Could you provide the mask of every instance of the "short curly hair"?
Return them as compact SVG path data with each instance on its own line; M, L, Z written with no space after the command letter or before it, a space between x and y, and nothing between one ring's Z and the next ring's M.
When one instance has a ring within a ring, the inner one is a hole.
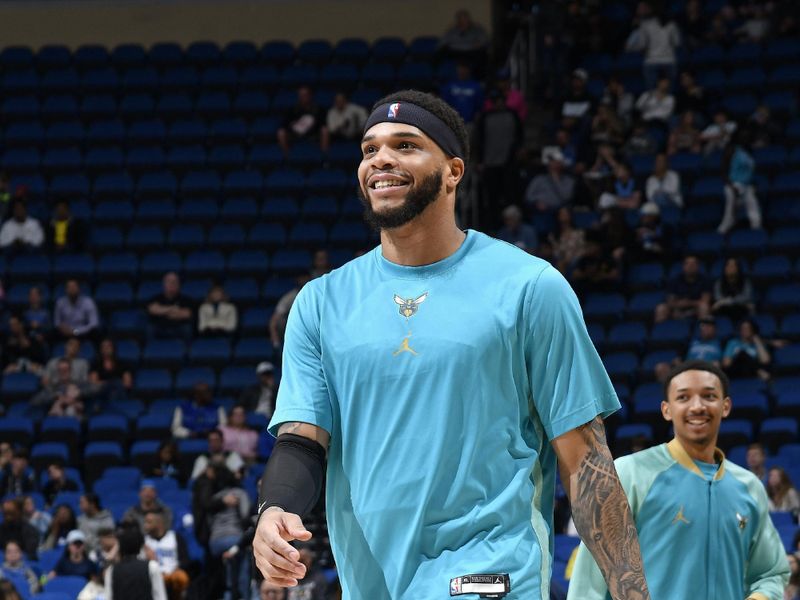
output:
M397 102L406 102L421 107L436 116L452 130L463 150L462 158L466 163L469 158L469 139L464 122L458 113L442 99L431 94L417 90L408 89L392 93L378 100L372 107L371 112L375 111L380 106Z

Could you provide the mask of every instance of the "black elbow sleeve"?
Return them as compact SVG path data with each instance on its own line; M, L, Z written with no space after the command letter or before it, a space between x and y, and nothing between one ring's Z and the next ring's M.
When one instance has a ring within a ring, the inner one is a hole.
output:
M325 449L317 442L302 436L287 433L279 435L261 481L259 493L259 514L271 506L279 507L288 512L294 513L304 517L313 509L319 499L323 486L326 455Z

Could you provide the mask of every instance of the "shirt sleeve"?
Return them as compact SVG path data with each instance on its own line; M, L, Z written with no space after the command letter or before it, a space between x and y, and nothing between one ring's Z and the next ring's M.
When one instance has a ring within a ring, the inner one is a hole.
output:
M269 431L276 436L278 427L284 422L303 422L318 426L330 433L333 425L332 409L326 380L323 369L320 330L320 306L322 302L319 285L323 280L318 279L306 285L299 293L289 313L285 338L282 362L282 377L278 393L276 410L269 425Z
M767 496L765 489L759 481L755 481L748 487L758 504L759 510L759 527L752 541L745 573L745 583L749 598L756 600L781 600L784 589L788 583L790 571L783 544L769 514Z
M528 301L526 357L533 403L548 436L551 440L601 415L605 417L621 408L616 394L598 354L587 332L577 297L563 276L549 265L537 278Z

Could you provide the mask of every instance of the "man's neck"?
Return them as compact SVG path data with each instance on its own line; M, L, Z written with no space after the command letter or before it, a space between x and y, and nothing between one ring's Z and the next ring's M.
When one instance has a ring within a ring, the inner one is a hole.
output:
M466 234L457 227L453 215L441 216L435 213L428 215L423 213L412 222L397 228L381 231L382 254L388 260L396 264L407 266L420 266L432 264L450 256L457 251L465 239Z
M716 462L715 458L716 444L716 438L709 443L705 444L695 444L679 439L681 445L689 456L694 460L712 464Z

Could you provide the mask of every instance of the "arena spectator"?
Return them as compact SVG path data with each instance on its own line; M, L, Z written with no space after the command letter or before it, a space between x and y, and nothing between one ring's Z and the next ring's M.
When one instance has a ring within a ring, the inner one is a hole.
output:
M602 212L599 224L594 228L605 253L611 257L621 265L635 245L635 234L627 222L624 211L616 206Z
M241 475L243 469L245 464L241 456L237 453L233 451L226 451L224 448L224 440L222 432L217 429L209 432L207 436L208 446L208 452L197 457L194 463L190 479L196 480L206 471L209 466L218 465L222 465L235 475Z
M769 511L777 511L790 512L796 518L800 510L800 495L793 485L791 480L785 469L781 467L776 466L769 468L767 483L767 492L769 499Z
M784 594L784 600L800 600L800 558L795 554L791 553L787 553L787 558L790 568L790 579Z
M173 515L169 506L159 499L157 489L154 481L150 479L143 479L140 484L139 491L139 502L128 509L123 515L121 522L134 522L138 524L140 531L144 530L145 515L152 512L159 512L163 517L166 528L171 528Z
M50 416L64 416L81 418L84 414L85 407L82 395L85 385L73 377L70 360L64 358L56 359L56 376L52 379L47 375L47 381L42 390L33 397L30 402L30 407L45 409Z
M63 356L52 358L47 364L41 379L42 386L46 387L58 379L59 361L64 360L68 362L70 379L80 385L85 385L88 381L89 369L89 365L88 361L80 356L81 350L81 341L74 337L69 339L65 343Z
M167 528L162 514L158 512L148 512L144 518L144 552L147 559L157 563L164 582L168 598L172 600L179 600L183 598L189 586L190 580L188 572L189 568L189 556L186 542L182 535L171 529Z
M681 179L679 174L675 171L670 169L666 154L661 153L656 156L654 163L654 172L646 179L646 197L648 202L653 202L662 207L672 206L679 208L683 208L683 199L681 189Z
M328 251L325 249L318 249L313 252L311 268L309 272L310 278L314 279L330 272L333 268L330 262Z
M29 523L39 532L39 540L43 540L47 532L52 521L52 517L49 512L37 508L32 496L28 495L23 497L23 518Z
M719 109L714 113L713 120L700 134L700 140L703 145L703 154L708 155L716 151L720 151L727 147L734 133L737 129L737 125L734 121L730 120L725 110Z
M332 139L337 140L350 140L360 141L367 118L368 114L365 108L350 101L347 95L344 91L338 91L334 97L334 101L331 107L327 112L326 120L327 128Z
M686 360L700 360L707 361L719 366L722 358L722 349L721 342L717 334L716 322L713 317L704 317L698 320L698 328L699 334L691 340L686 355Z
M275 394L276 390L274 372L274 365L268 361L261 361L256 368L256 374L259 382L243 390L238 400L239 404L244 405L247 411L258 413L270 418L274 412L275 406Z
M441 88L440 93L441 97L457 111L467 125L472 123L480 112L484 99L483 87L472 75L472 71L468 63L459 63L456 68L456 77L446 82Z
M119 544L114 530L110 528L105 528L97 531L98 549L94 554L95 560L104 571L109 565L118 561L119 557Z
M764 104L760 104L749 118L747 124L747 129L751 137L751 144L753 148L764 148L780 140L783 136L783 130L781 124L773 118L770 108Z
M533 253L538 246L538 235L536 229L522 220L522 212L519 207L515 205L511 205L504 209L502 215L504 226L497 232L497 238L512 244L528 252Z
M219 427L223 435L223 449L227 452L236 452L248 463L254 462L257 457L258 433L246 425L246 412L244 406L240 405L233 406L228 417L228 423Z
M0 441L0 481L2 481L2 477L5 470L7 466L11 464L11 462L13 455L13 448L9 442L5 441ZM0 491L0 495L2 495L2 491Z
M709 100L705 89L697 83L694 73L689 70L683 70L680 75L678 88L675 95L676 101L676 113L683 114L690 111L696 116L703 118L708 108Z
M564 170L564 158L559 149L550 147L543 153L542 160L548 172L534 176L528 186L525 193L525 201L528 206L540 211L549 211L571 206L574 198L576 185L574 177Z
M152 560L139 559L144 543L144 537L141 531L135 527L122 527L117 535L119 551L119 560L109 565L104 575L105 599L110 600L123 600L145 598L152 600L167 600L167 593L158 563Z
M669 318L675 319L696 318L702 318L708 316L710 310L711 288L707 278L701 271L699 259L693 255L688 255L683 258L682 272L668 284L668 291L666 304L656 307L656 322Z
M81 339L93 339L98 335L99 317L97 307L94 301L90 296L82 294L79 282L74 279L69 279L65 286L65 295L57 299L55 306L53 322L56 330L62 338L67 339L74 337Z
M23 318L28 329L32 335L38 336L41 342L44 342L44 338L49 334L51 327L51 320L50 313L43 305L41 292L38 286L31 286L28 293L28 304L23 313Z
M84 534L87 547L92 552L97 552L99 549L99 532L105 529L113 529L115 525L113 516L110 511L103 509L98 495L92 492L86 492L81 497L79 501L80 513L77 518L78 529Z
M13 202L10 210L11 216L0 228L0 248L10 252L30 251L40 247L44 240L44 233L38 220L28 215L27 208L23 201L18 199Z
M744 9L742 12L745 19L743 23L734 30L734 35L741 41L755 43L760 43L767 37L770 27L770 22L765 7L756 2L752 2L747 5L746 9L748 14L744 15Z
M700 0L688 0L685 5L684 11L680 21L680 26L685 43L691 47L695 47L703 43L706 36L707 26L707 20L702 10L702 6Z
M740 261L734 258L727 258L724 264L722 275L714 282L712 312L716 315L729 317L732 321L737 322L746 316L752 314L755 308L752 284L750 280L743 271Z
M723 172L727 174L724 187L725 205L723 218L718 228L719 233L726 234L733 228L737 221L736 214L739 205L744 205L751 229L760 229L762 224L761 210L753 182L755 167L755 162L749 150L749 137L743 133L738 133L725 150L723 157Z
M29 334L22 319L15 314L8 317L8 330L0 345L0 357L2 361L3 371L7 373L20 372L28 372L39 376L43 370L43 365L46 359L46 349L39 336Z
M263 579L258 587L258 600L287 600L286 597L287 590L284 588L273 584Z
M29 451L23 447L17 447L13 452L12 457L8 464L4 467L2 474L2 486L0 486L0 496L20 496L31 492L36 491L36 484L35 473L29 464Z
M155 478L172 478L182 482L179 454L177 444L172 440L163 440L159 445L156 454L156 464L148 475Z
M738 335L729 340L725 348L722 361L723 368L731 378L744 378L757 376L765 380L769 379L768 369L771 362L771 356L766 344L760 335L757 323L745 318L739 325Z
M675 99L670 90L670 80L666 77L662 77L658 79L656 86L642 93L636 102L635 107L638 112L641 119L649 125L657 125L666 129L667 125L675 110Z
M211 287L205 300L198 309L198 330L201 335L212 336L229 336L235 333L238 326L238 314L236 306L230 302L222 285L216 284Z
M191 338L194 305L192 301L180 292L180 280L177 274L172 271L164 275L162 282L163 289L161 293L150 300L147 306L147 310L149 317L148 337L165 338L181 338L185 340Z
M281 297L276 304L269 322L269 327L271 342L274 348L278 349L282 347L289 312L296 297L302 287L308 282L310 278L308 274L302 274L295 277L295 286Z
M27 581L29 594L36 594L39 589L39 578L24 558L22 550L19 544L16 540L11 540L5 543L4 554L4 560L0 569L0 579L9 579L14 576L18 577Z
M556 132L554 138L554 146L561 152L564 166L569 170L577 174L581 174L585 168L585 161L583 156L579 156L579 150L577 145L573 140L569 132L563 128L559 128Z
M288 589L288 596L287 600L326 600L329 598L327 581L317 562L317 557L316 553L310 545L306 543L296 543L299 554L299 559L306 568L306 573L303 579L299 581L298 585Z
M613 207L617 207L623 209L638 209L641 202L641 192L636 189L636 182L631 173L629 165L619 161L614 168L614 177L611 184L611 191L602 193L598 201L598 205L600 209L607 209Z
M474 21L468 11L463 9L456 12L453 26L449 28L439 40L439 52L443 57L473 65L476 71L476 77L483 78L488 60L489 37L484 27Z
M623 146L622 153L625 157L629 159L635 156L652 156L658 151L659 147L657 142L649 130L646 123L642 120L637 118L634 122L631 133Z
M570 88L565 99L564 99L559 108L559 119L569 130L584 120L588 120L594 111L594 102L587 90L588 74L586 70L578 68L573 71L570 82Z
M9 541L16 541L29 560L37 560L37 548L39 544L39 536L38 531L23 519L22 505L23 503L21 498L12 499L8 498L2 502L2 513L3 519L0 525L0 547L5 548Z
M131 370L117 358L115 342L109 338L104 338L99 345L100 352L92 364L89 376L89 381L98 396L107 402L125 399L133 384L133 376Z
M747 447L746 460L747 467L766 487L768 478L767 474L766 463L766 452L762 444L758 443L752 443Z
M577 229L574 225L571 209L563 207L556 212L556 231L548 236L552 246L555 263L553 264L563 273L567 273L583 254L585 250L585 240L584 231Z
M301 140L317 140L323 152L328 152L330 137L326 122L325 110L315 103L311 88L304 85L299 88L297 94L298 102L284 115L282 125L277 132L277 140L284 154L288 154L292 143Z
M41 545L41 550L47 550L66 545L66 539L69 533L77 528L77 521L73 509L67 504L60 504L52 508L53 517Z
M677 125L671 130L667 144L667 154L672 155L680 152L699 153L701 149L700 138L700 133L694 124L694 112L689 109L680 115Z
M676 73L676 51L682 42L680 32L676 24L662 15L657 14L649 2L639 2L637 10L638 27L631 33L625 45L627 51L638 52L644 52L643 75L645 83L648 88L653 88L657 79L662 73L666 73L668 81L674 80Z
M605 252L601 237L597 231L589 231L586 236L584 251L574 264L571 274L571 280L578 293L599 292L610 292L619 289L623 273L622 262L609 253Z
M223 554L230 548L237 545L245 530L245 521L250 514L250 501L246 492L241 488L237 478L225 468L217 470L217 485L222 488L213 495L209 509L209 549L212 560L221 560ZM243 557L243 553L239 552L225 561L225 588L235 598L247 597L249 586L249 579Z
M47 239L49 249L54 252L74 253L82 252L88 237L87 229L82 221L71 215L69 202L63 199L56 202L53 212L53 216L48 226Z
M601 106L605 105L610 107L621 121L621 124L626 128L631 125L635 100L632 94L626 90L623 82L619 77L612 75L608 81L601 100Z
M51 506L60 492L72 492L80 490L79 484L67 476L63 461L59 460L55 460L47 466L47 480L42 489L42 494L45 500L46 506Z
M592 120L590 137L592 142L595 146L604 145L609 145L615 148L619 148L622 144L624 131L624 124L613 109L611 104L604 101L599 106L596 114Z
M504 68L497 71L492 88L500 91L505 101L505 106L512 110L517 116L522 124L524 123L528 114L528 104L523 93L512 86L509 68ZM490 99L487 98L484 105L484 111L490 109Z
M173 437L180 439L205 437L209 431L227 423L224 408L214 401L211 388L207 383L200 382L193 385L191 399L183 401L174 411L171 429Z

